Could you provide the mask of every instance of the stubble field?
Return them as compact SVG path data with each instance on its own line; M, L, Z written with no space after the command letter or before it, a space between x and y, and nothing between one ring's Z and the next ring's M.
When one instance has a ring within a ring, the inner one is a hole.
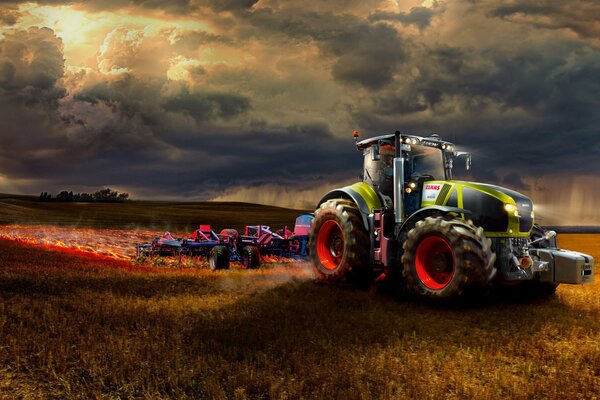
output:
M455 399L600 399L600 284L559 287L556 295L546 299L505 299L472 300L468 306L434 307L376 288L368 290L324 286L315 282L306 263L270 264L256 272L234 268L214 273L198 266L154 267L136 264L104 251L94 254L73 250L73 246L114 248L113 236L119 237L119 250L128 244L122 233L105 228L189 230L188 221L216 224L223 220L213 210L221 205L151 203L119 205L41 205L30 199L12 199L0 199L0 223L11 223L8 237L28 236L26 241L0 240L0 398L86 398L206 398L211 399L280 398L367 399L396 398ZM244 223L290 224L297 211L248 205L229 206L238 211L223 211L226 225L242 219ZM600 260L600 235L558 235L561 247L586 252ZM67 236L70 249L32 245ZM27 224L59 225L66 228L33 228ZM265 211L269 222L257 221Z
M204 269L188 268L179 269L136 266L124 261L26 246L10 241L0 241L0 396L7 398L418 398L442 399L553 398L598 398L600 394L600 286L561 286L555 296L545 300L494 300L470 306L438 308L377 291L361 291L340 287L332 288L315 283L305 265L272 266L256 271L233 270L214 273ZM595 235L560 235L562 247L585 251L600 259L600 248Z

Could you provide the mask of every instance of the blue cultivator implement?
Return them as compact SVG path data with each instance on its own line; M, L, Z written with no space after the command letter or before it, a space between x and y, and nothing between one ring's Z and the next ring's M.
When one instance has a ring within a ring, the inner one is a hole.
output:
M275 257L301 259L307 257L308 231L313 217L312 214L303 214L297 218L294 232L290 232L286 227L277 233L271 231L269 226L262 225L246 226L244 235L240 235L236 229L224 229L217 235L209 225L201 225L187 238L175 238L168 232L152 240L152 242L136 245L136 254L148 256L170 256L207 257L211 270L228 269L231 262L240 262L243 268L255 269L260 267L261 258Z
M180 238L176 239L168 232L154 239L149 243L140 244L136 245L136 254L148 256L170 256L207 257L211 270L224 269L228 269L231 261L240 262L244 268L257 268L261 265L258 250L255 246L243 246L238 252L238 238L237 231L233 230L223 230L220 234L216 234L209 225L201 225L187 238Z
M246 226L244 235L241 236L241 240L245 243L257 246L262 256L272 256L290 258L304 258L308 256L308 232L313 218L312 214L303 214L297 217L293 233L287 227L277 232L272 232L269 226L260 225L252 226Z

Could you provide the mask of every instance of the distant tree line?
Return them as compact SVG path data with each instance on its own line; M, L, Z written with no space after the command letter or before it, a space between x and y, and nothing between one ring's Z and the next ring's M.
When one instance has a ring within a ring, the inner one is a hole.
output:
M120 193L109 188L104 188L92 194L88 193L75 193L72 191L62 191L54 196L47 192L42 192L39 197L39 200L48 202L52 201L59 202L125 202L129 200L129 193Z

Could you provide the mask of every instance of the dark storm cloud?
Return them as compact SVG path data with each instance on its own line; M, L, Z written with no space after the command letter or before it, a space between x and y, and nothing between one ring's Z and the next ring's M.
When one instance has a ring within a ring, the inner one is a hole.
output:
M127 8L134 8L150 10L160 10L175 15L185 15L199 10L206 7L218 12L225 11L242 11L251 8L259 0L171 0L167 1L161 0L39 0L34 3L49 5L73 5L91 11L98 11L115 10ZM30 3L28 0L0 0L0 4L21 4Z
M328 13L320 14L310 11L294 10L288 13L278 13L270 9L260 9L249 15L250 21L258 30L260 37L268 38L273 32L293 40L304 41L313 41L321 50L326 55L333 58L332 77L343 84L359 85L373 89L378 89L391 81L398 65L405 59L404 43L402 38L394 27L379 23L370 23L354 15Z
M443 7L440 6L435 9L424 7L412 7L409 13L403 12L396 13L392 12L380 11L375 12L368 17L369 21L395 21L407 25L415 25L421 30L422 30L429 26L434 16L443 12Z
M61 110L63 118L76 125L80 132L74 135L75 139L87 143L94 142L104 146L111 146L116 139L123 145L126 140L136 147L139 140L147 140L148 135L168 141L169 132L174 129L170 124L170 114L193 118L196 124L189 129L198 129L208 122L218 120L228 120L248 111L251 107L250 100L243 96L229 93L207 92L192 92L184 85L174 86L170 94L159 95L167 83L164 78L138 78L130 74L121 74L115 77L107 78L90 77L74 96L61 102Z
M0 43L0 86L6 92L22 91L28 88L46 90L52 88L63 75L63 65L62 42L56 38L53 31L47 28L31 28L26 31L20 31L8 32L5 37Z
M256 4L260 0L205 0L200 3L205 4L209 6L213 9L217 11L234 11L245 10L250 8Z
M497 4L493 6L490 15L528 23L541 27L551 29L569 29L584 37L599 39L600 33L600 2L593 0L579 0L564 2L549 0L525 0L527 1L512 2L508 4Z
M332 70L333 77L340 82L358 84L370 88L377 89L391 82L397 66L405 58L401 40L396 30L388 26L380 24L376 24L366 29L359 35L360 39L353 41L353 50L345 49L338 43L331 43L334 54L339 54Z
M199 46L216 43L221 44L233 44L233 39L224 35L218 35L202 31L192 31L188 30L177 34L176 39L176 44L178 49L187 50L197 50Z
M253 186L269 183L294 187L307 181L319 181L325 178L343 178L348 169L357 167L356 155L351 142L334 138L325 126L308 125L233 132L217 127L207 127L204 135L185 133L174 133L169 142L178 146L181 156L173 156L173 146L153 139L152 146L140 146L135 149L124 146L86 151L63 153L61 157L41 158L33 164L10 165L10 174L15 177L26 177L34 173L38 179L46 180L57 188L78 186L83 184L93 187L107 184L127 187L136 192L144 193L149 191L155 195L208 199L231 187L242 186Z
M400 127L413 132L436 131L470 149L477 149L478 167L494 173L489 178L511 169L520 171L521 177L531 178L551 173L591 174L600 170L600 152L595 138L600 127L600 95L600 53L596 47L587 42L565 37L552 37L552 41L542 36L536 25L520 28L520 36L524 31L532 38L530 42L511 42L510 46L491 48L487 46L427 44L410 49L410 68L403 69L402 78L396 80L382 92L374 95L366 106L356 109L355 115L363 129L379 131L392 131ZM524 184L509 174L511 184L525 188ZM489 23L491 30L499 29L492 18ZM586 162L573 162L574 158L585 158Z
M82 70L63 81L63 61L60 41L49 28L12 32L0 43L2 65L14 67L5 67L0 105L3 123L0 164L3 173L17 181L34 179L34 186L39 187L42 180L48 191L81 186L121 185L143 193L148 190L165 195L192 196L208 198L236 185L256 185L275 182L295 186L307 179L322 179L324 170L331 176L343 176L354 160L351 142L338 140L324 124L273 125L261 120L241 121L227 126L224 122L241 116L251 110L251 101L246 97L231 93L191 91L185 84L169 83L165 78L139 77L126 73L103 75ZM14 93L27 93L33 89L60 94L53 97L51 103L44 105L25 105L14 100ZM67 94L63 86L77 83L77 90ZM125 67L130 60L126 58L123 62Z
M45 5L73 5L92 10L110 10L124 8L132 6L149 9L158 9L177 14L185 13L194 8L189 0L172 0L168 1L156 0L39 0L34 3ZM28 0L0 0L0 4L21 4L30 3Z
M3 174L14 177L14 173L28 179L34 179L45 166L44 160L60 154L65 141L53 131L52 127L61 122L57 114L58 101L66 95L66 91L59 83L63 75L64 62L62 54L62 43L54 34L52 30L45 28L31 28L25 31L19 30L8 31L0 42L0 119L2 126L0 133L0 168Z
M397 6L388 1L293 2L276 0L246 1L176 1L172 2L112 0L104 2L42 2L46 4L69 4L80 10L111 10L184 22L144 29L135 23L114 25L90 33L103 35L83 62L64 68L62 43L49 29L18 29L23 17L0 39L0 115L1 119L0 172L12 180L23 182L24 191L56 190L81 185L118 185L138 193L208 198L233 187L277 184L301 189L314 183L349 179L359 174L361 160L349 137L341 139L343 133L358 129L366 136L401 131L420 134L435 132L475 153L470 179L498 183L527 191L540 186L530 183L547 175L569 177L577 174L597 176L600 169L600 94L600 54L597 41L597 4L581 0L573 7L553 2L498 3L494 1L438 2L432 8ZM191 29L196 18L202 28Z
M16 7L8 7L4 6L6 7L0 8L0 25L5 25L10 26L15 24L21 16Z
M487 54L467 49L442 45L424 49L422 53L415 54L415 65L419 73L413 76L407 75L390 92L388 97L381 98L377 112L385 114L402 114L429 109L435 109L445 100L455 95L469 102L471 106L484 106L487 101L496 101L508 107L521 106L532 110L542 103L548 102L549 96L556 95L555 90L560 83L560 77L552 77L553 72L559 71L566 63L564 50L577 56L577 51L557 48L555 54L527 48L517 50L513 49L508 53Z
M248 129L241 132L224 131L214 127L207 135L191 137L184 133L180 142L185 144L195 156L175 163L163 161L148 164L144 166L146 179L163 195L176 193L183 196L201 196L208 198L231 187L246 186L255 186L268 183L296 187L328 177L344 177L348 169L357 167L356 151L351 142L335 138L325 126L313 125L297 125L277 128ZM127 176L121 178L125 181L131 180ZM170 170L176 174L171 176Z
M163 108L168 111L179 112L192 117L199 122L221 118L228 119L246 112L250 107L250 101L245 97L233 94L221 93L194 93L184 92L165 100Z

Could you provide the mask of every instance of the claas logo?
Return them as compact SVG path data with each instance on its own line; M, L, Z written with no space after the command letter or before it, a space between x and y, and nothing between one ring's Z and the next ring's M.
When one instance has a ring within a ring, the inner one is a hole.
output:
M440 190L441 186L442 185L428 184L425 189L428 190Z

